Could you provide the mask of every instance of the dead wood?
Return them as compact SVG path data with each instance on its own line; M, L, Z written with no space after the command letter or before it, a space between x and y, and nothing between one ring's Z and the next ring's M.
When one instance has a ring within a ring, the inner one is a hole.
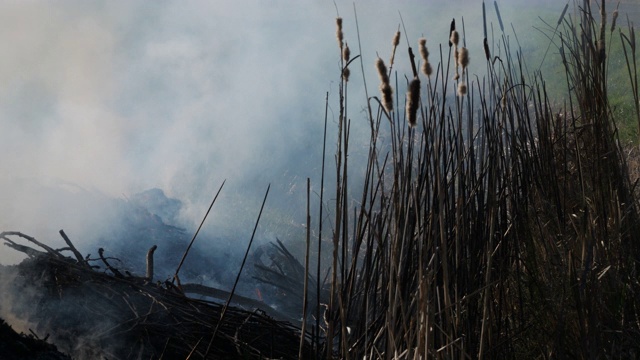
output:
M299 321L276 310L263 302L239 295L234 294L230 302L248 310L258 310L277 320L284 321L288 321L294 324L298 325ZM230 297L230 292L198 284L182 284L181 288L184 293L191 294L196 294L213 298L226 301Z
M79 264L86 264L86 262L81 254L75 247L70 240L64 231L63 229L59 230L59 233L69 247L70 251L71 250Z
M7 236L17 236L23 238L28 241L35 244L40 247L44 249L51 255L57 257L64 257L60 252L38 241L32 237L17 231L5 231L0 234L0 238L1 238L10 243L15 244L15 242L11 241ZM25 252L20 250L18 251Z
M151 283L140 277L126 277L110 264L100 249L100 260L110 272L97 271L87 265L88 260L61 256L57 250L38 251L12 241L9 236L19 236L37 245L18 232L0 234L7 244L17 250L27 253L30 257L17 266L21 283L14 284L16 292L35 286L37 291L24 291L23 304L34 304L23 308L24 320L37 324L37 333L50 333L52 342L64 350L76 348L75 357L120 359L139 358L187 358L191 352L194 358L203 358L207 351L206 359L265 358L298 359L300 328L288 322L275 319L277 313L258 301L234 295L232 302L253 310L249 311L235 306L227 306L224 323L216 323L221 316L223 304L189 298L176 287L158 283ZM185 292L196 293L215 298L225 294L220 290L195 284L184 284ZM307 335L303 347L305 358L311 358L312 354ZM217 332L209 349L208 342L217 326Z
M107 269L108 269L118 278L124 278L124 275L117 269L111 266L110 264L104 256L104 250L103 248L99 248L98 252L101 260L103 262Z
M153 245L148 251L147 253L146 260L147 269L146 270L146 277L147 281L151 281L153 280L154 268L154 262L153 255L156 249L157 249L157 245Z

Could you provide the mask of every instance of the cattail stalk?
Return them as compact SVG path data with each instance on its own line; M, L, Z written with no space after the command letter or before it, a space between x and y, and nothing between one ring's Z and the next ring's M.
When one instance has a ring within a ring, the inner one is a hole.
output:
M498 1L494 1L494 4L495 8L499 23L501 31L502 32L504 33L504 27L497 2Z
M612 16L612 22L610 30L610 32L613 32L615 30L616 26L616 22L619 15L618 9L616 8L613 13Z

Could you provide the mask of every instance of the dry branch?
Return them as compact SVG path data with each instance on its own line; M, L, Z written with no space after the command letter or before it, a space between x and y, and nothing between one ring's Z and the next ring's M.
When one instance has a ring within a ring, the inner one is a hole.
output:
M51 333L51 340L63 348L77 349L81 343L84 357L123 359L132 358L186 358L191 351L199 359L205 354L207 345L202 339L210 339L214 329L218 329L206 359L224 359L235 358L258 359L270 358L297 359L300 336L300 327L273 318L287 318L258 301L234 295L233 302L253 310L249 311L233 306L226 307L225 322L218 324L224 306L220 303L193 299L186 296L169 282L153 284L141 277L126 277L117 269L110 265L100 248L100 259L114 275L87 267L87 261L64 257L54 250L41 252L11 240L8 236L19 236L35 244L31 237L15 232L0 233L7 245L30 256L12 270L20 274L12 285L14 291L35 285L37 291L25 292L24 304L38 304L24 307L25 320L38 324L37 333ZM184 291L219 298L228 298L228 292L195 284L184 284ZM311 358L311 347L306 340L303 347L305 358ZM148 254L153 255L153 247Z

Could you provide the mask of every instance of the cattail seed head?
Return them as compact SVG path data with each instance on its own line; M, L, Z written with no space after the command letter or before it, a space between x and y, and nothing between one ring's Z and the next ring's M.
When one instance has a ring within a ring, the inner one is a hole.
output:
M604 38L601 38L597 43L598 59L599 63L603 63L604 62L606 57L605 42Z
M463 70L466 68L469 63L469 56L467 48L463 47L461 47L457 53L457 60L459 65L461 66Z
M600 30L600 38L603 39L604 39L606 31L607 21L606 12L605 12L603 7L601 7L600 10L601 19Z
M491 58L490 52L487 40L487 38L485 37L483 42L483 46L485 54L486 59L488 62Z
M451 43L457 46L459 42L459 34L456 29L451 32L450 41Z
M383 83L380 85L380 89L382 96L382 104L384 107L386 111L390 113L393 109L393 90L389 84L387 83Z
M406 99L406 112L408 120L409 126L414 127L417 122L417 111L419 107L420 93L420 80L416 77L410 82L409 86Z
M465 82L463 81L458 84L458 94L459 96L463 96L467 94L467 86Z
M453 18L451 23L450 26L450 32L449 47L451 47L453 45L451 40L451 36L452 34L455 30L456 29L455 24L455 18Z
M342 53L344 62L348 62L350 58L350 50L347 43L346 42Z
M345 82L348 82L350 74L350 69L347 67L346 67L343 69L342 76Z
M389 79L386 66L383 60L379 57L378 57L375 64L376 66L381 83L380 85L380 89L382 96L382 104L387 112L391 112L393 108L393 91L389 83Z
M337 17L336 20L336 36L340 49L344 48L343 47L343 40L342 23L342 19L341 17Z
M381 83L385 83L388 84L389 82L386 65L385 65L383 60L379 57L378 57L375 64L377 69L378 73Z
M422 61L427 61L428 59L429 54L428 50L426 46L426 40L425 38L421 38L420 40L419 38L419 50L421 57L424 60Z
M612 21L611 30L609 31L613 32L615 30L616 24L617 19L619 14L618 11L618 9L615 9L612 15Z
M433 71L431 64L428 62L426 61L422 63L421 70L426 76L430 77Z
M397 47L399 45L401 33L400 31L397 31L394 36L392 42L393 47Z

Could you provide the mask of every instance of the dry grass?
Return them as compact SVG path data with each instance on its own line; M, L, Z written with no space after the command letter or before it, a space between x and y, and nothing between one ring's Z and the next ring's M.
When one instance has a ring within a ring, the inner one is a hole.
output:
M327 306L310 312L325 315L315 328L324 334L315 341L318 358L362 359L491 358L584 358L635 357L640 346L640 288L635 269L640 253L636 187L629 181L638 177L632 150L624 152L617 141L617 129L607 98L605 45L605 21L585 2L580 2L577 19L565 16L558 30L567 79L568 103L562 108L552 108L541 74L526 74L522 57L514 57L506 35L499 39L498 54L489 55L487 40L484 45L487 73L480 83L464 71L470 54L456 44L464 38L464 31L450 35L451 46L435 56L443 61L433 66L431 76L413 76L395 75L396 79L419 79L423 85L395 80L398 87L408 89L405 110L390 98L392 80L393 74L377 59L383 100L370 97L370 147L362 188L349 188L349 135L346 80L340 86L340 114L336 155L336 202L331 227L332 259L327 298L323 299L318 287L316 302ZM393 140L387 146L377 142L382 135ZM629 69L635 69L635 57L629 56ZM413 51L408 47L409 61L413 61ZM359 206L350 208L352 198Z

